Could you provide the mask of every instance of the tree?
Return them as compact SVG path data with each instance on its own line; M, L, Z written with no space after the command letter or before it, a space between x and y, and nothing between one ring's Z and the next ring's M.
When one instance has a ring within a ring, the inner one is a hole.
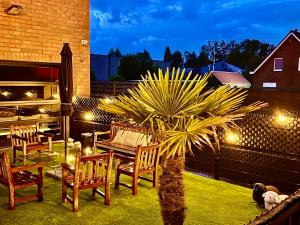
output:
M197 56L195 52L193 51L191 54L189 51L185 51L184 55L185 57L185 61L184 66L187 68L193 68L198 66L199 65L199 61Z
M198 57L198 66L201 67L209 65L211 62L208 58L207 54L204 52L202 50Z
M108 54L109 56L122 57L122 55L119 49L120 48L116 48L116 50L115 50L112 48L111 48Z
M119 95L110 103L102 100L99 107L100 109L123 116L126 121L132 121L150 128L156 140L160 142L162 173L159 178L160 186L158 190L162 216L165 225L180 225L184 224L186 206L184 200L183 174L185 153L192 152L192 145L202 148L205 145L213 147L213 139L217 144L217 130L221 130L226 131L236 126L235 122L240 119L248 112L253 111L265 106L265 104L258 102L248 106L241 106L245 97L246 92L239 89L233 89L228 85L222 86L213 91L204 91L209 75L197 77L190 81L191 72L184 81L185 73L182 71L173 69L170 77L168 69L164 75L160 69L156 77L149 72L147 78L143 78L136 89L129 90L129 96Z
M149 69L151 71L153 67L153 63L150 55L148 51L144 50L143 52L139 52L135 54L129 54L121 58L120 63L119 69L118 73L127 80L139 80L141 79L141 75L145 75Z
M127 80L136 80L140 79L140 75L141 75L140 71L141 71L140 67L141 67L140 63L136 55L132 54L128 54L128 55L122 57L120 61L120 65L118 70L118 74L119 74L125 78Z
M175 51L172 55L172 59L171 61L172 67L179 68L181 68L183 64L183 59L182 55L180 51Z
M166 46L165 52L164 55L164 61L167 62L171 62L172 60L172 54L170 50L169 46Z

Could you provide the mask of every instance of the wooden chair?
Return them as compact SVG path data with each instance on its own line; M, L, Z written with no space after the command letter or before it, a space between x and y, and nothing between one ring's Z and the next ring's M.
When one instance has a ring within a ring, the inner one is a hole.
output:
M115 185L115 189L118 189L120 184L121 185L132 189L132 194L135 195L138 193L137 187L139 178L153 183L153 187L157 187L158 170L158 166L160 154L159 148L157 144L152 144L154 145L149 145L144 147L138 146L135 158L118 154L115 154L113 157L117 159L116 164L116 172ZM120 182L120 174L124 174L132 177L132 186ZM152 179L146 178L141 175L152 173ZM129 161L129 163L123 164L119 164L120 159Z
M40 162L32 165L13 167L10 166L9 158L6 152L0 152L0 183L9 188L9 210L15 209L16 203L34 200L38 200L39 202L43 201L43 170L44 162ZM25 196L18 198L16 196L16 190L23 189L32 185L37 185L38 189L38 194ZM33 169L38 169L38 173L37 175L27 171Z
M39 130L39 124L37 123L30 123L32 124L15 125L11 125L11 141L13 153L13 161L15 161L16 157L16 151L18 150L23 152L24 156L25 156L35 151L52 151L52 140L53 134L44 133L40 131ZM48 138L48 144L43 144L41 141L41 136L44 136Z
M69 201L73 206L73 211L76 212L78 211L78 205L79 191L85 189L91 189L94 197L96 193L105 198L105 205L110 205L110 179L111 173L113 152L97 154L86 156L81 156L80 153L77 154L75 162L75 169L72 169L67 163L62 163L62 201L64 202ZM73 192L73 198L69 197L67 193L67 188L70 188ZM104 193L97 189L102 186L106 187Z

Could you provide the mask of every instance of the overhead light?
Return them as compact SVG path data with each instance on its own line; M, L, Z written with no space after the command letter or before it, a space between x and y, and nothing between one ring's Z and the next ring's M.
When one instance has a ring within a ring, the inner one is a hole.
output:
M5 12L10 15L18 15L23 9L23 7L19 5L14 4L5 9Z

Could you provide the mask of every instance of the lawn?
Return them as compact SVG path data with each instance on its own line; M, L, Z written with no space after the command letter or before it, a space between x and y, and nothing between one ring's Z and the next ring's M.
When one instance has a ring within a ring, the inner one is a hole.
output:
M73 214L71 204L65 203L61 203L61 182L45 176L44 179L44 201L40 203L36 202L31 202L17 205L16 210L12 211L8 211L8 191L4 186L0 185L0 224L7 225L20 224L24 225L31 224L40 225L45 224L50 225L62 224L66 225L70 224L75 225L103 224L150 225L162 224L160 213L160 208L158 200L157 191L151 187L151 183L141 181L139 187L139 194L133 197L130 190L121 186L119 190L114 190L112 184L111 195L111 206L105 206L103 200L99 195L95 198L91 196L91 191L81 191L79 199L79 212ZM186 195L187 215L185 224L224 225L244 224L262 212L252 200L250 189L220 181L218 181L187 172L185 172L184 176ZM56 149L62 149L60 145L56 145ZM19 191L20 196L26 191ZM32 189L27 189L26 192L32 192ZM49 169L48 165L45 169ZM121 176L121 179L126 178Z

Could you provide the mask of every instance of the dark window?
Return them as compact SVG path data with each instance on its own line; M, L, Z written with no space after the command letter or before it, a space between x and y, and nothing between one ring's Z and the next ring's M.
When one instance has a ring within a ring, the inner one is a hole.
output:
M275 58L274 61L274 71L282 71L283 69L283 58Z

